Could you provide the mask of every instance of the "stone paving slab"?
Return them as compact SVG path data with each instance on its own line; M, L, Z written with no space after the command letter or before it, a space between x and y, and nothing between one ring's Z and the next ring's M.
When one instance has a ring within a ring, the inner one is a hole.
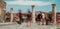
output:
M7 22L3 23L0 23L0 26L8 25L17 24L16 22Z

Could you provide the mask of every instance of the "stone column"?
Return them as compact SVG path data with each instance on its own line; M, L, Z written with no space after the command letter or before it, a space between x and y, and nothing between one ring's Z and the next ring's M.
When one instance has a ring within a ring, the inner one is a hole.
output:
M5 18L6 13L6 9L4 8L3 12L4 10L3 14L4 12L3 16L4 24L6 19Z
M34 7L36 6L32 5L32 20L34 24L35 22L35 8Z
M54 20L54 24L56 24L56 4L52 4L52 17Z
M10 8L11 18L11 20L9 21L13 22L13 8Z

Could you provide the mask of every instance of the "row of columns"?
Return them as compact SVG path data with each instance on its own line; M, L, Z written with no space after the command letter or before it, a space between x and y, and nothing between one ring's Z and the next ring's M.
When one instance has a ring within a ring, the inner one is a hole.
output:
M52 13L53 17L52 15L54 22L55 25L56 23L56 4L52 4ZM32 5L32 20L35 24L35 8L34 7L36 6Z
M54 16L52 16L54 20L54 24L56 24L56 4L52 4L52 15ZM32 22L35 23L35 7L36 6L32 5ZM10 11L11 13L11 23L13 20L13 8L9 9L12 11Z
M32 22L35 22L35 8L34 7L36 6L32 5ZM10 8L11 18L11 20L9 21L13 22L13 8Z
M53 14L52 12L54 21L55 25L56 23L56 4L52 4L52 10ZM32 22L35 23L35 8L34 7L36 6L32 5ZM11 18L10 22L11 21L12 23L13 19L13 8L10 8ZM1 7L0 9L0 16L1 14Z

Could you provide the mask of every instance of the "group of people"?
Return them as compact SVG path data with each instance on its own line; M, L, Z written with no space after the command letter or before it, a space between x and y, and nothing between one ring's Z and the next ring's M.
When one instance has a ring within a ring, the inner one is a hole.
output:
M20 9L19 14L19 21L17 21L19 25L20 24L24 22L27 22L25 23L30 24L32 19L32 13L29 11L27 11L29 12L24 15L22 13Z
M36 14L36 22L43 25L46 24L47 25L51 23L52 23L53 19L52 21L52 14L46 14L43 12L39 12L37 16Z
M36 18L35 19L36 23L37 23L41 24L41 22L43 26L45 22L46 26L47 25L52 22L52 15L50 14L46 14L43 12L44 13L40 12L36 15L35 14ZM28 13L24 16L26 17L22 17L22 13L20 9L19 14L19 21L20 22L16 21L20 24L24 22L24 18L25 20L25 21L27 24L28 26L30 24L31 26L32 18L32 14L29 10Z

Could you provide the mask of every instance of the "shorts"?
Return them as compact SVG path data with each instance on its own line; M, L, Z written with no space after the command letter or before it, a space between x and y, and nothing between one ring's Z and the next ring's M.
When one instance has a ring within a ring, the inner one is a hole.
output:
M26 21L26 22L31 21L31 18L27 18Z

